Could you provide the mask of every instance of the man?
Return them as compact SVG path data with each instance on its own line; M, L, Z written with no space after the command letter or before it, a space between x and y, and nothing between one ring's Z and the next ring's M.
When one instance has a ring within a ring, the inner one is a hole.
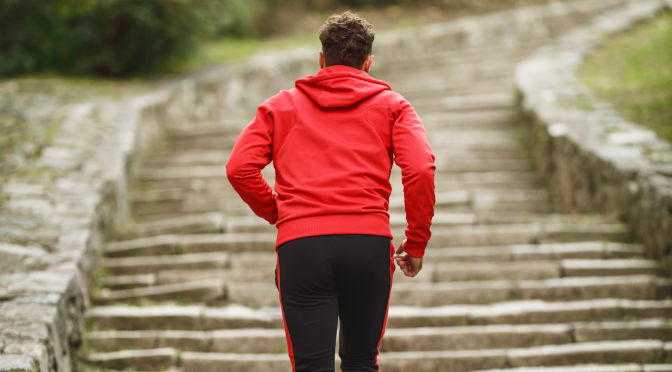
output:
M276 279L283 316L289 355L294 372L334 371L334 354L337 324L340 318L339 353L342 371L379 371L377 358L385 326L395 260L406 276L414 276L420 271L434 211L434 156L429 146L422 123L411 105L385 82L371 78L368 74L373 60L372 49L374 30L368 22L353 13L347 12L329 17L320 30L322 49L319 58L320 70L317 74L297 80L294 88L277 94L260 105L254 118L242 132L226 165L228 178L235 189L256 214L278 227ZM391 189L389 178L393 161L401 167L407 220L406 239L395 252L392 244L388 208ZM276 172L275 193L259 172L272 161Z

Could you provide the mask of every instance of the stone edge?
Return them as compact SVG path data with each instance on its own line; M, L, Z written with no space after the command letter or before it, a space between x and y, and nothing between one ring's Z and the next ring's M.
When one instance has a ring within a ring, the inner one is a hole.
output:
M568 212L598 212L615 214L626 223L632 237L644 243L647 257L658 260L668 275L672 275L672 145L658 137L649 129L627 121L618 115L612 107L596 98L591 90L579 80L577 72L584 59L611 35L628 29L637 23L653 17L662 11L672 9L672 1L668 0L629 1L626 6L600 15L586 27L575 30L540 49L517 66L515 79L519 100L519 109L530 130L531 150L539 169L546 175L554 198Z

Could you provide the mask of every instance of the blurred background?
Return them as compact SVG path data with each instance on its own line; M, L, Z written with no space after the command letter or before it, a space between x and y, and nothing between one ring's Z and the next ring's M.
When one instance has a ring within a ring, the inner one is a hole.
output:
M216 66L241 62L256 52L307 45L319 46L317 31L328 15L348 9L356 11L372 22L379 33L391 29L402 29L495 11L571 0L214 0L0 0L0 185L12 170L20 169L31 158L35 157L58 128L60 109L69 103L130 93L134 89L150 89L154 83ZM602 97L615 104L621 114L638 123L644 123L668 140L672 140L672 107L669 103L672 96L672 17L668 14L609 43L586 64L581 72L582 79Z
M6 77L37 73L46 74L113 77L140 76L159 73L178 73L213 64L237 61L255 51L268 46L265 42L272 40L271 46L283 46L317 40L317 30L325 17L334 12L350 9L357 11L366 17L380 30L395 27L407 27L428 22L440 21L459 16L525 5L547 3L553 0L426 0L422 1L400 0L48 0L0 0L0 76Z

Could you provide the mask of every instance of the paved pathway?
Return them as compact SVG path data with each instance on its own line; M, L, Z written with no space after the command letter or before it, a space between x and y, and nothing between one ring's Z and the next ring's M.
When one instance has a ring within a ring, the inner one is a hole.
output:
M421 276L412 280L395 273L388 327L381 349L380 360L384 371L471 371L528 366L533 367L598 363L606 366L568 367L561 371L643 371L646 363L672 363L672 301L663 299L670 291L670 282L660 278L656 263L643 259L641 245L625 243L624 227L608 216L556 214L543 183L520 142L521 130L516 120L512 78L515 62L544 40L530 40L514 46L456 50L428 55L403 56L372 72L374 76L387 80L410 100L422 116L437 159L437 205L432 237ZM201 371L290 371L274 280L274 230L250 213L227 183L223 165L240 128L215 123L200 125L198 130L171 133L167 147L145 160L133 190L133 212L138 223L118 233L105 247L103 287L87 315L90 325L85 347L88 364L113 369ZM393 170L392 223L396 238L402 236L404 222L399 168Z

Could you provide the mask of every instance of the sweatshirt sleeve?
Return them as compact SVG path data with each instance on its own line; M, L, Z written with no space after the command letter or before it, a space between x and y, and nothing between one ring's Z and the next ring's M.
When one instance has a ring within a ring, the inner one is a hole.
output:
M430 228L432 218L434 214L435 194L434 178L435 168L435 157L429 145L423 125L419 117L411 105L404 98L400 97L399 107L392 131L392 140L395 162L401 169L407 227L405 231L406 239L406 252L410 255L416 257L423 257L427 243L431 235Z
M261 170L271 162L273 153L272 146L273 126L272 113L266 102L257 109L256 116L244 129L237 139L231 154L226 164L227 177L231 185L241 197L244 202L248 204L255 214L274 225L278 218L278 213L276 201L277 196L262 175Z

